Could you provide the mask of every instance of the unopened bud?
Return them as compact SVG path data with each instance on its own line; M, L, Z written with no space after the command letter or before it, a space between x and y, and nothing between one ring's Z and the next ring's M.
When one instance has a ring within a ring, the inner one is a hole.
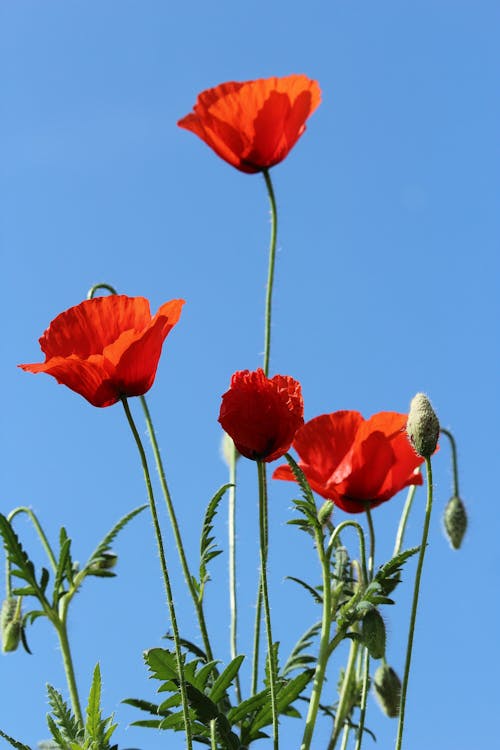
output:
M0 619L1 632L2 636L2 649L5 653L16 651L21 639L22 632L21 599L11 597L4 600L2 604Z
M223 459L229 468L232 464L233 460L237 461L241 455L236 448L234 443L231 437L225 432L224 432L221 443L221 454Z
M373 608L367 612L362 621L361 630L361 636L363 644L367 649L371 657L375 659L380 659L385 656L386 640L386 630L384 621L377 609Z
M430 402L426 395L422 393L418 393L411 401L406 430L410 441L413 446L416 453L424 458L430 458L436 449L439 436L440 428L439 422Z
M326 500L319 510L318 513L318 520L321 525L327 523L331 516L334 508L334 503L330 500Z
M376 697L383 712L389 717L394 718L399 715L401 690L401 683L399 677L393 669L384 662L377 669L374 676L374 689Z
M445 509L443 518L445 533L453 549L459 549L466 531L468 521L465 506L462 500L457 496L453 496L449 501Z
M111 571L116 565L118 560L118 556L114 553L110 551L105 551L90 565L89 572L90 575L95 575L99 576L100 573Z

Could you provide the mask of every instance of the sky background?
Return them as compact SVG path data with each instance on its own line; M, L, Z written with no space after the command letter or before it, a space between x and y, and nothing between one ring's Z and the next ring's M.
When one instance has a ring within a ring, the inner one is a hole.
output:
M0 5L0 242L2 262L2 359L3 403L1 512L25 503L35 510L54 545L62 524L74 538L74 557L83 561L117 519L146 500L140 466L120 405L98 410L48 377L24 374L16 364L41 360L38 338L56 314L84 299L90 285L104 280L125 294L147 296L154 312L168 298L187 299L181 320L167 340L149 402L165 458L167 474L192 564L196 565L199 533L205 505L228 475L219 454L218 404L233 371L261 365L269 216L263 178L238 173L175 122L190 111L200 91L224 81L304 73L320 82L324 99L294 151L272 173L280 211L271 372L292 375L302 383L307 418L346 407L368 415L383 410L405 411L417 390L428 392L443 425L453 430L458 443L461 490L471 521L462 551L453 552L443 536L440 517L451 492L450 451L445 441L435 461L436 496L423 581L407 710L405 750L427 747L458 750L492 746L498 712L499 522L495 476L498 459L498 279L498 51L499 5L485 0L442 0L359 2L214 2L4 0ZM104 712L115 712L119 748L182 748L182 738L128 726L142 715L120 702L127 697L156 698L140 655L147 648L160 645L168 624L151 522L145 512L117 538L117 579L89 579L71 607L70 633L83 701L96 661L102 665ZM284 577L291 574L317 584L321 575L307 537L291 526L293 485L276 481L270 486L271 590L275 634L284 656L319 614L305 593ZM27 631L33 656L20 651L0 658L0 729L32 746L46 737L46 682L67 693L56 637L44 619ZM240 651L250 650L258 561L255 465L240 461L238 498ZM214 560L207 598L209 624L220 659L228 661L227 556ZM385 608L389 662L402 675L413 567L409 565L396 607ZM199 642L163 506L160 507L182 634ZM389 558L405 493L374 511L378 565ZM385 717L370 696L367 722L384 750L394 745L396 722ZM408 544L418 544L425 496L420 490L408 532ZM21 519L16 527L35 561L44 561L29 524ZM283 748L299 747L299 722L283 723ZM343 649L325 688L324 701L333 700L339 665L346 661ZM220 545L226 551L227 522L224 504L215 525ZM328 724L320 725L312 747L326 748Z

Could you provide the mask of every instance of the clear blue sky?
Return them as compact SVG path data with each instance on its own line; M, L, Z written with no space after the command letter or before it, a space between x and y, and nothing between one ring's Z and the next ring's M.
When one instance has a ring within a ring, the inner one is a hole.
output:
M120 406L97 410L49 377L25 375L15 364L40 360L37 340L54 315L82 300L93 282L107 281L126 294L148 296L154 309L169 298L185 297L183 318L169 338L149 400L164 451L172 492L194 561L203 508L227 474L219 456L218 404L234 370L261 365L269 218L263 178L236 172L175 123L192 108L198 91L221 82L302 72L320 81L324 99L295 150L273 172L280 216L271 370L302 381L307 418L342 408L358 409L366 415L382 410L405 411L414 392L427 391L444 426L453 429L460 451L461 491L470 515L469 533L461 553L452 553L442 535L439 518L452 488L448 446L436 457L436 501L417 629L408 711L406 749L468 750L492 746L498 707L498 540L500 531L495 480L498 457L498 278L498 35L500 8L494 1L443 0L360 2L203 2L17 0L0 4L0 241L3 275L2 377L4 382L1 512L23 503L34 507L54 542L61 524L75 537L75 556L82 561L117 518L146 499L141 473ZM118 539L118 578L89 581L72 607L71 636L84 695L96 660L102 664L104 709L119 721L118 745L149 750L182 747L180 739L126 726L139 715L119 702L127 696L155 697L141 660L142 649L160 644L167 622L151 525L145 513ZM10 654L0 659L0 728L29 745L47 737L45 682L67 690L55 637L45 621L37 621L27 634L34 655ZM291 517L292 484L276 483L271 488L271 534L275 631L285 653L317 614L285 574L319 581L313 550L286 521ZM241 462L238 523L241 546L241 648L249 647L258 561L254 465ZM226 556L215 560L208 598L210 622L223 659L228 655ZM409 601L409 585L401 589L398 606L387 610L390 663L402 673ZM375 511L379 564L389 556L404 494ZM171 543L168 547L183 633L197 638ZM396 726L371 701L368 723L383 750L393 745ZM421 491L407 541L417 543L425 495ZM35 559L41 559L29 527L21 521L18 528ZM284 730L289 750L299 745L297 725ZM216 529L224 549L227 526L222 512ZM336 677L332 674L324 698L334 694Z

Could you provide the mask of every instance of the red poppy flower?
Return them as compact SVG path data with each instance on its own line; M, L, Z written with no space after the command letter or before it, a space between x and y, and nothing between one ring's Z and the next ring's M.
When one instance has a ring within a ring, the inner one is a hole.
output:
M137 396L146 393L153 384L164 339L179 319L184 300L172 300L161 306L155 316L151 317L148 299L141 297L129 297L122 295L95 297L69 309L57 316L39 340L41 348L46 358L44 363L18 365L24 370L35 373L44 372L54 376L56 380L83 396L94 406L105 407L114 404L124 396Z
M364 512L366 503L372 508L388 500L406 486L414 484L422 484L422 477L416 469L424 460L415 453L404 431L408 415L391 412L381 412L366 420L356 411L340 411L319 416L306 423L297 431L293 444L300 458L299 465L306 476L312 489L348 513ZM294 481L293 474L288 466L280 466L274 471L273 478Z
M199 94L193 112L178 121L179 126L196 134L224 160L244 173L256 173L276 165L284 159L306 129L305 122L321 102L321 93L318 83L302 75L292 75L282 78L275 77L244 82L227 82Z
M266 377L262 368L255 371L239 371L233 374L229 390L223 395L219 418L220 424L233 440L238 451L249 459L270 462L284 455L290 447L297 429L303 425L303 402L300 383L288 376L277 375L270 379Z

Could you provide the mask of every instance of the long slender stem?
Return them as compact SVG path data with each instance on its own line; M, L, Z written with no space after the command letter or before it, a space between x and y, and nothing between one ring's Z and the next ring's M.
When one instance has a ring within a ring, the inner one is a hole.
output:
M375 535L372 517L369 505L367 503L367 507L365 509L368 526L370 546L369 547L368 572L368 578L371 582L373 575L374 568L375 550Z
M421 578L428 536L432 508L433 494L432 468L430 459L426 458L427 487L427 498L424 523L421 543L416 572L407 646L406 659L401 692L401 698L396 746L396 750L401 750L404 727L406 700L413 645L416 618L417 612Z
M273 734L273 744L274 750L279 750L279 729L276 691L277 675L276 662L273 644L270 607L267 578L268 534L267 483L265 462L257 461L259 492L259 517L260 539L260 563L261 569L260 573L265 625L266 629L269 672L270 696L272 716Z
M271 208L271 232L269 254L268 275L266 291L265 314L265 333L264 356L263 369L266 376L269 374L269 367L271 343L271 331L272 297L276 251L277 231L277 209L274 191L269 171L264 169L263 174L267 189Z
M329 647L332 612L332 593L330 575L330 559L325 553L323 535L319 529L315 529L316 546L322 570L322 589L323 593L322 616L322 623L319 650L309 707L301 746L301 750L309 750L311 743L317 716L324 679L329 656Z
M160 528L147 460L143 445L133 419L127 399L123 396L122 401L126 416L138 449L141 461L156 538L169 611L173 634L179 679L181 697L186 736L186 743L188 750L192 750L192 733L189 712L183 663L180 645L180 639L171 585L167 567L163 541Z
M396 536L395 544L393 552L393 557L397 555L401 550L403 544L405 532L410 512L416 492L417 485L411 485L408 492L401 516Z
M358 651L358 641L351 641L348 659L340 692L338 705L337 708L333 733L330 742L328 746L328 750L333 750L336 744L344 725L345 720L348 714L349 708L349 700L351 692L352 676Z
M451 448L452 456L453 478L453 495L459 498L459 477L458 470L457 451L456 442L451 432L446 429L441 427L440 431L449 439Z
M186 556L178 522L166 478L166 475L156 435L147 402L144 396L140 396L140 401L144 412L147 429L153 452L158 475L163 494L165 499L174 536L185 580L195 607L206 654L208 662L213 659L213 654L210 643L202 604L195 589Z
M229 459L229 479L228 522L229 571L229 592L230 614L230 648L231 660L237 657L237 614L236 567L236 471L237 455L235 447L231 440L231 447ZM242 698L239 674L236 674L234 685L236 698L239 705L241 702Z
M364 725L366 713L366 709L369 686L369 680L370 658L368 650L365 647L364 652L363 679L361 701L359 722L357 732L355 750L361 750L361 747L364 735Z
M20 506L11 511L7 517L8 522L12 522L15 516L24 513L29 517L35 528L52 567L55 572L57 569L57 564L55 556L48 540L34 512L28 507L24 506Z
M84 725L83 718L73 664L67 631L66 620L52 620L58 635L63 661L73 712L77 720L82 728Z

